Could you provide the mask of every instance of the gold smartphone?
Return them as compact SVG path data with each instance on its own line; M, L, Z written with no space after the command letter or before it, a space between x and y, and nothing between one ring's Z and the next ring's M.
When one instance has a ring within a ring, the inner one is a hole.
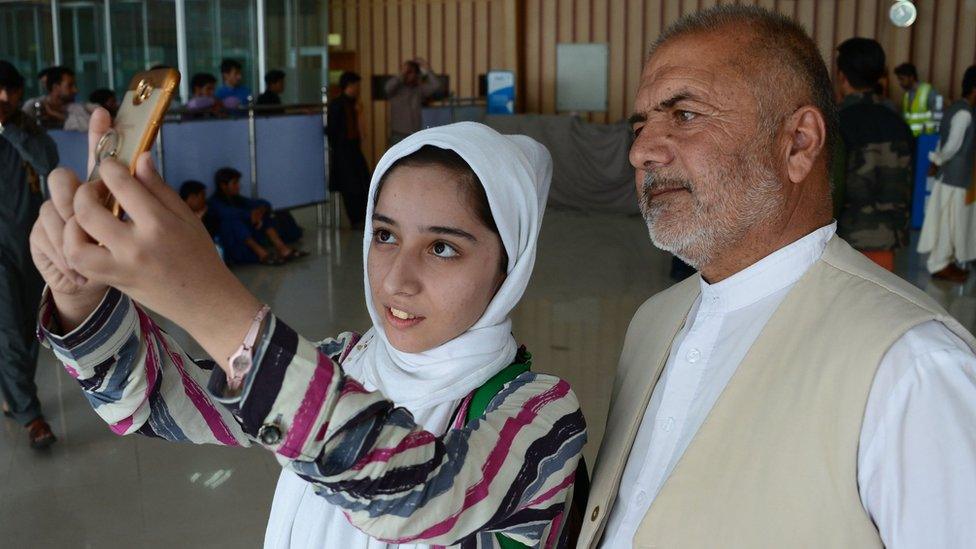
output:
M89 182L100 179L98 168L100 161L108 157L113 157L129 167L130 173L135 174L136 160L141 153L149 150L155 140L166 111L179 84L180 76L178 70L168 68L141 72L134 76L123 98L111 129L99 141L95 150L95 162L91 173L88 178ZM110 193L106 199L106 204L117 217L121 218L123 214L122 208Z

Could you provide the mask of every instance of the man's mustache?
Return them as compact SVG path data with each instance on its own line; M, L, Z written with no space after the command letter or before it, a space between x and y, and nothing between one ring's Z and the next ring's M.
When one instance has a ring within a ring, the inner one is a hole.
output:
M683 189L693 193L693 186L691 182L686 179L663 175L656 175L651 172L646 172L642 184L642 189L645 196L650 196L657 193L670 190Z

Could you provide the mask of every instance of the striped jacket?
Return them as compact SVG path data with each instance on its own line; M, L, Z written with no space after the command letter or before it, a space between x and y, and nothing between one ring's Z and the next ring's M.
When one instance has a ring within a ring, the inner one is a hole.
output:
M120 435L135 433L172 440L235 446L261 445L275 453L280 463L314 485L318 494L343 510L352 524L372 537L392 543L423 543L437 546L496 547L495 531L530 546L555 547L565 544L565 525L577 466L586 437L585 423L576 397L564 380L527 371L508 384L492 401L483 416L464 425L470 396L464 400L449 431L439 438L417 426L410 413L342 374L341 364L359 338L350 332L319 343L311 343L272 316L255 356L255 364L237 395L229 395L223 371L211 361L193 361L143 310L114 288L85 323L69 334L59 337L55 308L47 291L42 301L38 337L53 350L70 375L79 382L95 411Z

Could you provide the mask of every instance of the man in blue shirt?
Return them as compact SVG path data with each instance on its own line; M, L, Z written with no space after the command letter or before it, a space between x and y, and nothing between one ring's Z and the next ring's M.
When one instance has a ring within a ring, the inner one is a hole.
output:
M250 97L252 93L248 87L241 85L242 75L242 66L238 61L231 59L224 59L221 63L220 69L223 81L223 83L216 91L215 95L216 99L222 102L226 110L236 110L248 107Z

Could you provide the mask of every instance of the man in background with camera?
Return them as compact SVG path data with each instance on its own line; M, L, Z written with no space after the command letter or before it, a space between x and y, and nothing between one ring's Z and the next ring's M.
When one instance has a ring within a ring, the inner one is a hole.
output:
M422 129L422 109L424 104L436 94L446 92L444 80L432 71L428 63L422 57L403 62L401 74L390 78L385 85L385 92L390 104L390 129L389 146L391 147L411 134Z

